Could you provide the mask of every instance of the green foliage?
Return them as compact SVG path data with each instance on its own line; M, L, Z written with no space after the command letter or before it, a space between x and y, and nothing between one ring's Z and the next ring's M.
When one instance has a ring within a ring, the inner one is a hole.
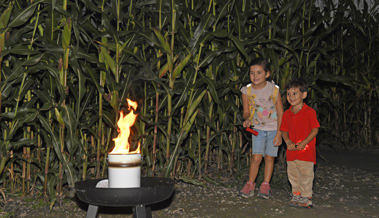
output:
M256 57L269 58L272 64L272 78L282 89L291 78L303 76L311 86L307 101L317 112L322 126L318 141L332 145L339 143L348 148L367 148L373 144L377 132L378 114L374 111L379 105L378 67L379 61L378 13L367 8L359 11L349 0L336 5L331 1L324 1L324 8L315 7L314 1L223 1L219 0L203 1L87 1L5 1L0 4L0 158L0 183L5 187L26 187L25 192L30 192L33 187L42 189L52 206L59 198L60 186L72 186L80 179L106 176L106 156L117 133L116 124L120 110L125 110L125 97L139 102L139 117L132 134L133 145L141 142L146 174L171 176L188 181L212 181L207 172L210 166L238 174L248 163L250 137L242 129L240 87L248 83L247 62ZM31 186L32 181L39 185Z

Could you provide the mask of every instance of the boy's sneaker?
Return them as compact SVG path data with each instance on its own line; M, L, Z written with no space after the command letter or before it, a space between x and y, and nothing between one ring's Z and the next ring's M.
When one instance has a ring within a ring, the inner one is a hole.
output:
M255 183L248 181L244 186L240 192L241 196L246 198L249 197L253 196L254 195Z
M271 190L269 183L265 182L263 182L260 186L259 192L258 196L259 196L265 199L269 199L270 194Z
M294 192L293 194L292 192L292 197L289 204L291 206L297 206L301 198L300 193L301 192Z
M313 204L312 206L312 198L304 197L300 197L300 199L297 204L298 207L307 208L312 208Z

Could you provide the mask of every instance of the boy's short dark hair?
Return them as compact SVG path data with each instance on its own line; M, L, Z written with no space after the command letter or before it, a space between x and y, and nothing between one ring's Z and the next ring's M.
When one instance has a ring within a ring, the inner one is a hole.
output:
M298 89L302 92L307 92L308 88L308 85L303 81L305 80L299 79L294 79L289 82L288 82L286 86L286 90L293 88L300 88Z
M269 61L263 58L257 58L253 59L251 62L250 60L249 67L249 68L254 65L259 65L263 67L263 68L266 72L271 71L270 69L271 65Z

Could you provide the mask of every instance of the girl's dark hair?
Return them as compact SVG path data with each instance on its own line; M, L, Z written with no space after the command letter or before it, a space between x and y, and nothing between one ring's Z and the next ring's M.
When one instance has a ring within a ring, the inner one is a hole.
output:
M300 88L298 89L302 92L307 92L308 88L308 85L303 81L305 80L299 79L294 79L289 82L288 82L286 86L286 90L293 88Z
M254 59L250 62L249 67L249 68L254 65L258 65L262 66L265 71L266 72L271 71L270 69L271 65L268 60L267 60L263 58L258 58Z

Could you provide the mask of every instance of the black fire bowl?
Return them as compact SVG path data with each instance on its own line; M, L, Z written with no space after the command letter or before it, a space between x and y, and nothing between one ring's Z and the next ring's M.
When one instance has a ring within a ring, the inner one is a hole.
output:
M97 215L98 206L109 207L129 207L144 208L148 205L152 205L166 200L171 197L174 191L174 182L172 179L159 177L141 177L141 187L137 188L112 188L96 187L97 184L104 179L95 179L82 181L75 183L76 194L79 200L89 204L89 208L87 212L87 217L90 217L89 213ZM147 214L147 218L151 216L151 214ZM144 210L140 215L145 213ZM91 206L92 208L92 212L90 212Z

